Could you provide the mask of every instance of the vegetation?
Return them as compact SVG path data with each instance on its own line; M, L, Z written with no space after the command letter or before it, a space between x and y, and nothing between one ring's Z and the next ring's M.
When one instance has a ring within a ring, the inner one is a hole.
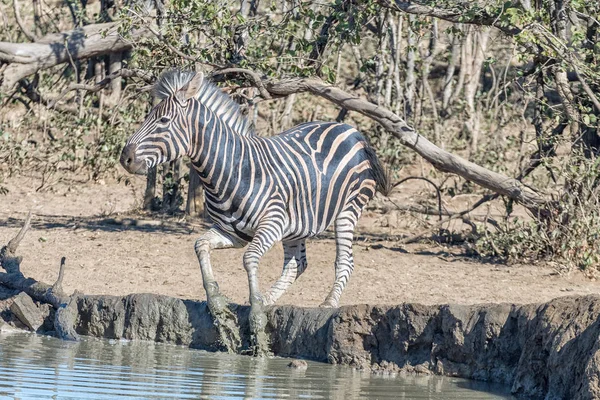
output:
M469 237L477 253L513 262L550 259L567 268L579 267L591 273L599 269L600 232L598 194L598 126L600 82L598 1L565 0L467 2L459 1L331 1L185 0L119 3L106 2L20 3L16 0L2 0L0 11L5 29L0 31L0 176L18 175L34 168L40 179L40 190L70 175L95 180L121 173L115 167L122 144L153 104L148 88L159 73L174 66L205 71L239 102L261 135L273 135L300 122L313 119L345 120L367 134L381 157L398 179L406 175L402 167L416 162L420 154L436 168L420 170L447 197L468 193L481 193L478 207L500 196L505 201L505 216L497 221L488 217L476 222L476 234ZM180 208L182 188L189 178L179 163L158 174L165 185L162 201L156 202L152 190L145 203L170 211ZM55 51L45 56L23 56L36 46L52 41ZM446 212L448 220L470 214ZM16 54L13 43L20 43L22 53ZM65 36L46 36L58 32L71 32ZM450 179L448 171L460 177Z

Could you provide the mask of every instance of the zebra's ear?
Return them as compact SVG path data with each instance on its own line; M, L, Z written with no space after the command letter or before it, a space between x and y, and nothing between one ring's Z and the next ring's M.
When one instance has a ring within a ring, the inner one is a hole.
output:
M204 74L201 72L197 72L194 76L180 91L183 95L183 100L187 101L188 100L197 96L204 80Z

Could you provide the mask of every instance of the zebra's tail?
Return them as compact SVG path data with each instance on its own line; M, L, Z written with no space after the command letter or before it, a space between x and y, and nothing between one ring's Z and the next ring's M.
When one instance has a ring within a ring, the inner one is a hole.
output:
M365 147L366 156L371 165L371 169L373 177L376 183L376 190L382 194L387 197L390 193L392 188L389 181L389 175L388 173L381 164L378 158L374 149L368 144Z

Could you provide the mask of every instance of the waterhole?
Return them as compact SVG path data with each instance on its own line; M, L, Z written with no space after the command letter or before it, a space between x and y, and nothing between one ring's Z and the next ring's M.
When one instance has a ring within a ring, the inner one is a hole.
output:
M55 338L24 333L0 333L0 399L7 399L276 399L445 399L511 399L504 388L488 384L455 378L432 376L380 376L343 367L308 361L308 369L303 371L287 367L291 360L280 358L256 358L201 351L178 346L139 341L133 342L84 338L79 342L65 342Z

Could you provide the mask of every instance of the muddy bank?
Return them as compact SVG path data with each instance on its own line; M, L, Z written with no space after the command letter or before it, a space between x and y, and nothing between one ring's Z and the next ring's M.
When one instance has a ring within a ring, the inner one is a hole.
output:
M502 383L511 386L514 394L529 398L564 399L591 399L600 397L598 382L600 371L600 296L558 298L545 304L519 306L504 304L465 306L456 305L424 306L417 304L404 304L396 306L378 306L360 305L343 307L335 310L276 306L269 309L267 330L270 337L272 351L278 356L303 358L384 372L434 373ZM77 298L77 316L74 327L78 334L114 339L149 340L171 343L207 350L219 350L218 337L205 303L148 294L136 294L123 297L101 296L81 296ZM248 339L248 307L232 306L233 311L237 313L243 338Z

